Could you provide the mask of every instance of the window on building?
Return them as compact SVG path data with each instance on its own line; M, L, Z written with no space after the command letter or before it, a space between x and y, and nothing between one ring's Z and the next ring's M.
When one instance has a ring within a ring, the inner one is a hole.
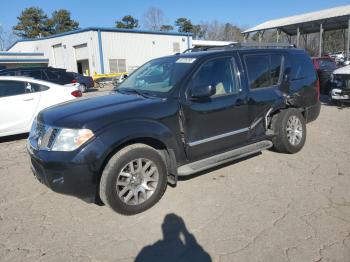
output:
M178 53L180 53L180 43L178 42L173 42L173 52Z
M120 73L127 72L126 65L126 60L124 59L109 59L110 73Z
M267 55L263 55L257 54L259 55L248 55L244 58L248 73L249 85L251 89L261 88L273 86L278 84L280 79L282 63L283 59L282 55L277 54Z
M25 93L25 87L24 82L16 81L0 81L0 97L6 97L11 96L20 95Z

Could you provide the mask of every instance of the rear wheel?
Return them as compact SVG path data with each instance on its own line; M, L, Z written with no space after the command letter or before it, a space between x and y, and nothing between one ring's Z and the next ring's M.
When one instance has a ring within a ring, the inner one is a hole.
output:
M299 152L303 147L305 143L306 137L306 125L305 120L300 111L296 109L293 108L281 111L273 120L272 124L276 135L274 139L273 138L274 149L279 152L283 153L287 153L291 154Z
M80 84L80 88L81 92L85 93L87 91L87 87L83 84Z
M119 151L110 159L105 168L102 175L100 185L100 196L103 202L117 212L126 215L131 215L139 213L151 207L158 202L164 193L167 185L167 173L165 164L161 155L157 150L149 146L142 144L135 144L126 147Z

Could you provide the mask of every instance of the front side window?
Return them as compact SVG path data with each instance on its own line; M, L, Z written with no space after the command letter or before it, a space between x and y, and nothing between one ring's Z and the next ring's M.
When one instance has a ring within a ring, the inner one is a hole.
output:
M153 60L147 63L138 69L132 74L119 86L118 90L122 91L133 90L144 92L150 92L156 95L159 94L169 92L183 77L196 59L192 58L183 58L176 56L172 56Z
M1 81L0 79L0 97L6 97L10 96L21 95L25 93L25 84L24 82L16 81Z
M209 61L203 64L191 80L190 85L191 87L198 86L203 86L214 85L216 88L216 94L212 97L223 95L231 94L235 94L239 92L239 86L237 77L238 71L233 58L228 57L226 58L220 58Z
M248 55L244 57L245 62L248 74L249 85L250 89L254 89L268 87L276 85L279 83L280 76L283 59L282 55L276 54L268 55L263 55L257 54L259 55Z

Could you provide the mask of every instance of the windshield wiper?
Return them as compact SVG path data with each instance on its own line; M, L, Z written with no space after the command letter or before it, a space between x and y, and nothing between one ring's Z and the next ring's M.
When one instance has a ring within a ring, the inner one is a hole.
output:
M153 98L156 96L153 96L149 93L144 91L142 91L135 89L116 89L116 91L121 93L124 94L136 94L145 98Z

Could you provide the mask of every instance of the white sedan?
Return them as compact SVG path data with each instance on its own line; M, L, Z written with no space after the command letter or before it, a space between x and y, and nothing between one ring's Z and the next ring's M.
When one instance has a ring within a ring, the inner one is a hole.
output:
M29 132L33 120L38 113L43 109L63 102L72 100L82 96L81 92L78 84L60 85L45 81L26 77L6 76L0 76L0 137L5 136Z

